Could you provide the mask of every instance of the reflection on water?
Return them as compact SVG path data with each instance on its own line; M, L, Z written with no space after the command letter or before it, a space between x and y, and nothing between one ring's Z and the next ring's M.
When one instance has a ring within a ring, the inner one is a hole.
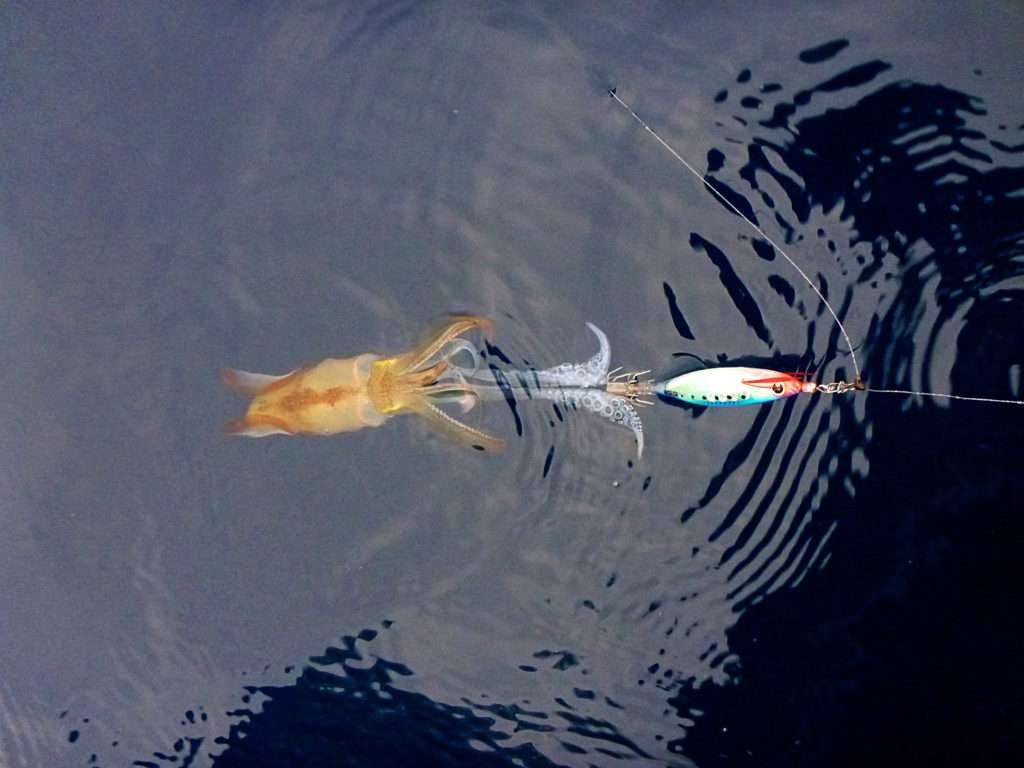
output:
M414 675L414 670L374 653L373 643L379 631L367 629L314 657L291 686L250 686L243 698L243 706L231 714L234 722L226 737L218 740L217 766L279 765L299 758L306 765L382 765L555 766L531 743L530 734L553 733L570 753L620 758L644 756L613 724L579 714L574 704L563 700L550 712L532 706L489 701L486 693L445 704L405 689L401 681ZM575 690L575 699L593 698L593 691ZM192 752L198 745L179 746ZM392 623L385 621L382 629L387 632Z
M1013 462L1019 415L867 395L795 398L766 407L720 411L658 407L644 412L646 452L635 460L618 433L559 399L534 402L521 379L594 354L580 330L589 318L606 331L617 364L671 375L678 352L725 362L760 355L791 371L813 362L823 381L851 373L832 322L783 262L661 154L603 93L610 79L688 159L706 157L709 181L782 240L835 304L857 340L868 384L1020 397L1023 216L1020 129L987 111L1004 86L958 61L924 73L902 54L909 21L854 36L842 12L764 43L780 26L652 7L629 15L522 7L455 17L438 7L399 3L360 13L328 3L299 10L162 12L117 20L143 70L111 53L91 59L105 77L72 97L37 88L42 105L81 110L56 139L19 112L19 128L52 163L38 173L29 154L11 155L20 187L3 213L18 247L2 267L24 300L11 302L12 376L36 386L10 386L8 489L6 646L17 663L0 675L0 762L163 765L370 764L383 761L473 765L836 764L837 753L891 755L880 744L896 723L924 744L928 731L915 710L935 692L980 744L1008 716L972 680L999 676L961 649L1010 659L1007 628L1017 626L1007 545L1018 528L997 510L1024 490ZM499 333L481 349L501 406L467 413L471 429L510 438L502 459L409 447L435 438L413 420L328 441L222 441L214 433L226 406L207 374L227 359L287 371L295 361L405 344L434 307L466 307L496 319ZM958 539L987 554L981 563L959 554ZM68 210L37 227L38 211ZM918 43L938 34L913 23Z

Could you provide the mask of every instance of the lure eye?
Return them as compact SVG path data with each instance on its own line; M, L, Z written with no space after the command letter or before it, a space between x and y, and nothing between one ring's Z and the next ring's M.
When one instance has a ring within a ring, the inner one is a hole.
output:
M774 394L782 394L784 390L784 385L781 383L774 383L771 388Z

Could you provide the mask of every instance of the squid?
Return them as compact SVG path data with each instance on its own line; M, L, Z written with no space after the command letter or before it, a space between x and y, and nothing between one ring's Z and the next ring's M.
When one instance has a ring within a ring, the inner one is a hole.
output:
M477 368L477 349L461 336L476 329L488 334L494 330L487 318L471 315L450 316L426 330L411 350L391 358L369 353L347 358L330 358L283 375L271 375L224 368L222 378L227 388L252 398L245 416L224 425L226 434L250 437L277 435L333 435L381 425L394 416L405 413L417 414L439 433L475 450L497 452L503 448L504 441L460 421L440 406L454 404L465 413L481 399L474 386L466 381L463 368L452 363L459 354L468 354Z

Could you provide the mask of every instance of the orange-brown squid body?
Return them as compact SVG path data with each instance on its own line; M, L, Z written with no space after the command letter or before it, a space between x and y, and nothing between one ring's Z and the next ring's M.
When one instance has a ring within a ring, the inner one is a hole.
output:
M281 376L275 376L225 369L222 377L229 388L253 397L244 418L225 424L226 433L252 437L285 434L331 435L380 425L393 415L409 412L420 414L439 432L477 450L498 451L504 446L501 440L460 422L439 407L440 403L455 402L467 410L476 403L478 395L449 360L461 352L476 353L471 344L460 336L474 329L491 330L490 322L480 316L464 315L449 317L426 331L413 350L389 359L372 353L341 359L330 358Z

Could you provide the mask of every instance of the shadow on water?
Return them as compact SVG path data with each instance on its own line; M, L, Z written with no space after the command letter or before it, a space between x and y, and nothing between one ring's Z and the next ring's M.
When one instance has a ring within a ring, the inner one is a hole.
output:
M259 713L242 709L232 714L239 720L219 743L224 749L212 764L222 767L296 764L316 766L410 765L555 766L530 745L503 746L510 736L494 728L495 720L475 712L471 707L440 704L421 694L404 691L395 682L414 673L403 665L380 658L366 658L358 647L374 640L378 632L364 629L357 637L343 637L341 647L328 648L321 656L313 657L293 685L247 688L247 695L264 699Z
M548 713L534 706L488 702L486 695L454 705L437 702L422 694L402 689L401 680L414 676L414 670L373 653L379 630L366 629L313 657L291 685L248 686L242 698L243 707L228 713L234 722L226 736L216 738L213 745L203 745L203 738L180 738L166 751L132 764L143 768L174 764L189 766L209 752L217 768L294 765L311 766L462 766L552 768L566 764L548 759L530 742L530 733L556 733L567 754L590 755L596 760L648 757L612 724L576 713L572 704L560 699L558 709ZM585 748L575 743L588 740L606 744ZM383 622L386 633L392 622Z

